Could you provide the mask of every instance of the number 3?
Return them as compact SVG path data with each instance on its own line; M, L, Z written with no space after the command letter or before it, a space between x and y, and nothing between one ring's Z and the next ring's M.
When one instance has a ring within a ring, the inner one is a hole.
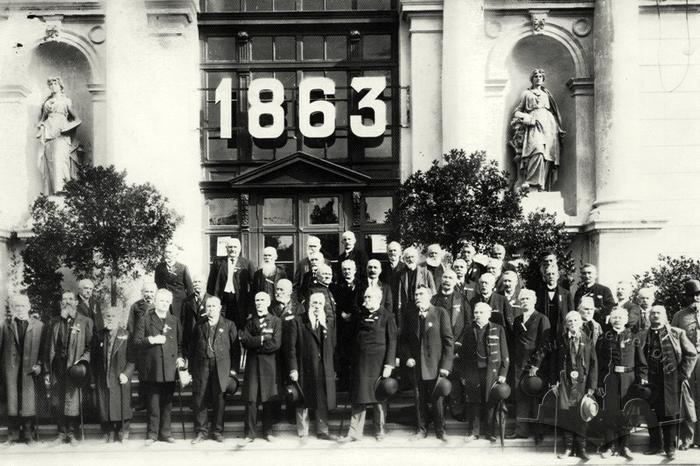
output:
M357 93L364 89L369 89L369 92L358 102L358 110L365 108L370 108L374 113L374 122L370 125L364 125L360 115L351 115L350 120L350 129L356 136L364 138L373 138L383 135L386 128L386 103L377 99L383 92L386 86L386 77L354 77L350 85Z

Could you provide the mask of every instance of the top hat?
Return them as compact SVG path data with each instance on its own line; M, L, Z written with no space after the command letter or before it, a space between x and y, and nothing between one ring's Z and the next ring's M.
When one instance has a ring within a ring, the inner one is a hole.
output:
M375 390L374 390L376 401L382 401L386 400L395 394L398 390L399 386L398 382L395 378L389 377L385 378L379 377L375 383Z
M84 385L88 380L88 365L87 361L80 360L70 367L67 374L70 381L75 385L80 387Z
M580 403L580 407L579 412L581 419L585 422L589 422L598 414L599 410L599 406L593 397L588 396L584 396Z
M698 293L700 293L700 281L693 279L689 280L684 283L685 294L688 296L693 296Z

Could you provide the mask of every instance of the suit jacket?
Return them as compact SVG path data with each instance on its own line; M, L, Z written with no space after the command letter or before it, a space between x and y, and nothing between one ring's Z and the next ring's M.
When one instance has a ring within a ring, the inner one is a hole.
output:
M565 317L568 312L575 310L573 299L571 293L560 285L556 285L554 299L556 301L558 309L550 308L549 301L549 291L546 285L544 285L536 291L537 300L536 305L536 310L548 318L551 326L551 331L552 341L557 344L559 336L566 330Z
M255 271L251 262L246 258L239 256L236 261L232 278L239 311L247 309L252 278ZM222 299L226 287L228 275L229 261L227 257L219 261L215 282L214 295Z
M524 314L515 317L513 329L514 335L514 353L511 357L517 371L515 374L516 379L520 377L522 371L530 367L536 367L543 369L542 364L545 357L551 349L550 323L546 316L536 311L534 311L528 320L524 323ZM540 372L547 372L543 370Z
M171 307L171 312L179 318L183 301L189 294L193 293L193 287L191 277L187 266L176 261L170 268L165 262L160 262L156 267L154 276L154 280L158 288L164 288L169 290L173 295L173 299Z
M631 385L642 380L648 380L648 372L646 359L643 350L643 343L628 327L618 334L611 328L599 338L597 352L599 364L599 370L598 385L606 387L605 409L615 411L623 408L622 402L628 393ZM623 372L615 372L615 366L620 366L630 370ZM616 376L619 382L615 381Z
M206 310L205 308L206 300L212 296L206 293L198 298L196 294L192 292L183 302L180 314L183 337L183 347L188 348L192 340L194 331L197 324L202 318L206 316Z
M607 318L614 307L615 303L611 290L607 287L598 283L594 283L591 287L587 287L583 284L578 287L574 296L574 300L575 308L578 308L582 297L587 296L593 297L594 303L596 309L594 319L604 326L605 326Z
M450 295L444 295L441 289L437 294L433 295L431 302L434 306L444 308L447 312L449 317L454 338L455 349L454 351L455 355L460 353L462 342L462 335L465 330L467 324L468 316L471 312L470 306L460 291L455 288Z
M392 293L392 302L393 308L387 310L391 310L395 315L399 315L399 284L401 276L408 267L402 262L398 262L395 268L392 268L390 264L386 263L382 265L382 272L380 275L380 280L389 285Z
M266 277L261 268L254 272L251 285L251 297L254 297L257 292L266 292L272 300L274 298L275 284L281 279L287 278L286 270L278 265L275 272L272 276Z
M481 385L477 362L478 338L476 323L474 322L469 324L463 335L461 356L458 360L458 367L466 379L465 394L468 402L479 403L483 400L488 401L491 387L497 382L498 378L507 376L510 363L508 347L504 328L500 325L492 322L488 323L485 330L486 346L488 352L485 385Z
M20 342L17 325L14 319L0 325L0 379L5 388L4 392L7 397L7 416L33 417L37 414L36 406L35 377L32 373L32 366L42 364L40 348L43 328L43 322L29 317L23 343L20 347ZM21 379L21 395L18 389Z
M433 280L435 284L436 289L441 289L442 278L444 271L444 267L441 263L434 267L427 264L427 262L420 264L425 267L430 272L433 277Z
M104 324L101 306L98 300L93 295L87 303L79 294L77 300L78 302L77 307L77 311L83 315L93 320L93 327L95 332L100 332L104 328Z
M297 263L295 269L293 280L293 289L295 294L299 295L299 291L304 275L308 273L311 269L311 265L308 257L306 257L298 262ZM331 262L326 258L324 258L325 264L330 266Z
M459 282L458 280L456 287L463 295L466 301L469 302L477 295L478 286L477 282L471 281L465 281Z
M428 307L422 332L421 329L419 311L415 309L404 316L404 327L400 337L400 357L403 362L412 357L416 362L416 366L422 380L433 380L437 378L440 368L451 372L454 358L454 338L449 316L445 309L432 306Z
M339 255L337 264L336 277L341 277L341 266L343 261L348 260L353 260L356 266L357 278L366 277L366 268L368 260L367 252L358 248L356 244L349 253L344 251Z
M176 361L183 356L182 341L182 328L179 320L169 312L162 321L155 311L151 310L137 322L134 340L135 344L141 355L142 361L139 374L141 381L155 383L172 382L176 381ZM147 337L165 335L167 341L163 344L150 344Z
M513 309L503 295L493 292L487 301L492 309L492 313L490 321L498 324L504 327L509 338L512 333L513 324L514 320ZM482 295L478 294L470 301L470 309L469 322L473 322L473 309L477 303L485 301Z
M207 336L208 332L213 332L212 341L212 347L216 363L217 379L221 391L225 392L229 378L229 373L232 369L238 373L240 352L237 342L238 336L236 326L232 321L220 316L219 320L214 327L210 328L208 320L200 320L195 326L188 349L189 363L194 385L193 389L198 392L206 381L204 379L208 373L208 357L207 353L208 345Z
M415 283L409 284L409 270L407 266L399 279L399 283L397 324L399 333L402 333L404 314L409 313L415 310L415 296L410 296L409 290L414 290L420 286L425 286L429 288L435 293L436 288L432 274L425 267L418 265L416 269Z
M377 285L382 291L382 297L380 307L392 313L393 314L394 305L393 300L393 296L391 288L388 284L380 279L377 280ZM365 292L369 286L368 278L363 278L358 281L358 290L356 295L357 299L357 304L358 310L362 305Z
M93 379L97 389L98 410L101 422L111 422L131 419L132 415L131 408L131 378L135 369L135 354L129 342L129 335L125 329L118 328L111 350L109 351L108 333L105 329L96 333L93 340L92 357ZM128 382L122 385L119 380L120 373L126 375Z
M254 314L247 322L240 336L242 346L247 350L247 360L245 370L245 385L243 391L243 399L249 402L256 401L265 402L277 396L278 392L279 379L277 358L282 342L282 328L281 319L269 313L261 319ZM269 335L270 339L264 339L262 335Z
M572 353L568 333L563 333L557 337L559 350L553 354L552 363L553 361L551 383L560 382L558 390L558 401L560 409L578 408L578 404L588 389L595 389L598 385L599 367L594 343L585 332L581 332L579 343L575 354ZM578 372L576 379L571 378L572 371Z

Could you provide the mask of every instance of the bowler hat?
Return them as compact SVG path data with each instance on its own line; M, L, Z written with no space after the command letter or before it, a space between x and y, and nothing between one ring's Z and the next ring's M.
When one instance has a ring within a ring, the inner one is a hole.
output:
M87 361L81 360L68 369L68 378L74 385L79 386L83 386L87 382L88 378L88 365Z
M648 385L633 384L629 390L630 397L634 398L638 398L647 401L651 398L652 392Z
M688 296L693 296L698 293L700 293L700 281L693 279L689 280L684 283L685 294Z
M506 383L502 383L494 382L490 390L489 397L490 401L495 402L501 401L505 400L509 398L511 394L511 387Z
M303 393L299 385L298 381L293 381L295 382L291 382L285 386L285 397L287 402L295 404L302 402L304 398Z
M588 396L584 396L580 403L580 407L579 412L581 419L585 422L589 422L598 414L599 410L599 406L593 397Z
M230 395L234 395L237 391L240 385L240 383L237 377L230 374L226 388L226 394Z
M526 373L520 378L520 389L524 394L528 396L533 397L537 396L541 392L544 387L544 383L542 379L538 375L531 376Z
M386 400L395 394L398 390L398 381L394 378L390 377L384 378L380 377L375 383L375 397L377 401L382 401Z
M445 397L449 395L452 389L452 384L448 378L446 377L439 376L436 381L433 391L433 397Z

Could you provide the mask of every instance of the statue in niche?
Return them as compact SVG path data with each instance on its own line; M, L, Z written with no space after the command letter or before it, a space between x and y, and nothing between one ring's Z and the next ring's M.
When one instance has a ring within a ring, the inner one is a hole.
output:
M73 135L77 126L82 123L72 108L72 101L64 93L64 86L60 77L48 77L47 84L51 93L42 104L41 115L37 128L37 137L40 141L41 145L38 161L38 166L43 178L43 192L48 195L56 194L62 191L65 181L71 179L71 157L78 149L79 145L74 142Z
M515 161L518 172L516 187L521 187L528 190L550 191L557 178L557 173L560 162L561 140L565 132L562 127L561 120L556 101L550 92L544 87L545 73L543 69L535 69L530 74L531 87L524 91L518 105L515 109L511 123L513 133L509 142L515 152Z

